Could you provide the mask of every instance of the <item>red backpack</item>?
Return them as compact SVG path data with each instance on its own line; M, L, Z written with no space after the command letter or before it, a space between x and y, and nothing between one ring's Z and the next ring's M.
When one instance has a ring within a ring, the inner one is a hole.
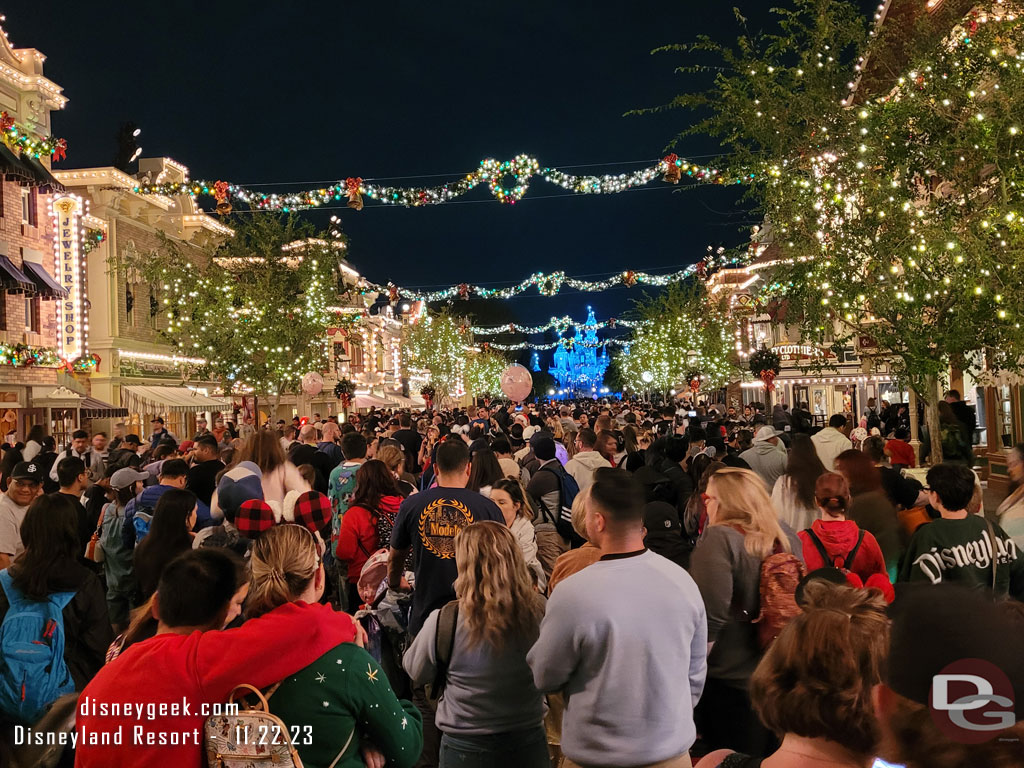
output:
M759 644L762 650L766 649L776 638L787 623L801 612L795 598L796 588L805 574L804 564L796 555L784 551L780 543L776 542L773 553L762 562L760 576L760 614L753 622L757 624Z

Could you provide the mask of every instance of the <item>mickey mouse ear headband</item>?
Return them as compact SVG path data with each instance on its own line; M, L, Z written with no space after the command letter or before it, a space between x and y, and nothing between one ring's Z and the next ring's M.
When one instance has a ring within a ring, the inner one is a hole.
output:
M241 535L247 538L255 539L274 525L280 523L292 523L300 525L313 533L317 533L325 528L331 521L332 507L326 496L316 491L297 492L293 491L288 494L281 506L275 502L269 504L261 499L251 499L243 502L236 516L235 525Z

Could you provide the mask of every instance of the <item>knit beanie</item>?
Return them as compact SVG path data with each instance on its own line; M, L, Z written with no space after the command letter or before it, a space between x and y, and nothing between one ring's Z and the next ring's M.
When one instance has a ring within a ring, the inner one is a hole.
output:
M264 499L261 482L263 474L257 465L248 461L243 461L223 474L217 486L217 501L227 520L232 521L243 503L249 499Z

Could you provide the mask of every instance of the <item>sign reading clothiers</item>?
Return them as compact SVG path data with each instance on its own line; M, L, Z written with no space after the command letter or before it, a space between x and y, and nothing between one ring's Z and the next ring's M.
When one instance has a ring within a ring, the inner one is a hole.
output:
M68 291L68 296L57 302L58 326L58 354L62 359L71 362L88 353L87 342L88 322L84 314L85 292L85 267L82 255L82 231L81 218L84 212L84 202L78 195L64 194L52 198L52 217L54 224L55 271L60 285Z

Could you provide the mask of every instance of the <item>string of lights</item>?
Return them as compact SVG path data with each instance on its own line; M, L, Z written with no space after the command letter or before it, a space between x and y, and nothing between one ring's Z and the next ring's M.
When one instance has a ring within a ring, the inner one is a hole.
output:
M614 194L645 185L660 176L668 183L677 184L685 177L693 182L716 184L740 184L744 177L728 178L718 170L670 154L650 166L627 173L598 175L578 175L554 168L542 167L534 156L522 154L503 162L490 157L482 161L477 169L458 179L437 186L401 186L376 183L359 177L351 177L326 186L293 192L261 192L247 186L220 181L215 182L198 180L163 184L139 184L133 191L142 194L205 196L217 198L219 205L231 201L243 203L253 210L291 211L322 207L347 199L347 207L362 210L364 197L382 204L413 207L446 203L463 196L478 186L486 184L495 200L512 205L524 198L534 177L538 177L575 194Z
M594 343L575 342L570 338L565 338L554 342L537 344L526 342L507 344L492 343L488 342L481 345L484 349L503 351L517 351L527 349L540 351L553 349L560 346L567 349L580 348L599 348L609 346L620 346L627 347L630 343L630 339L607 339Z
M517 323L510 323L506 325L478 326L471 326L470 330L476 335L494 335L506 333L523 333L529 335L539 334L552 330L562 334L571 327L580 326L579 322L566 315L561 317L552 317L546 324L531 326L521 325ZM596 322L596 329L600 330L605 328L614 329L618 327L632 328L641 326L643 324L634 321L609 318L609 320Z

